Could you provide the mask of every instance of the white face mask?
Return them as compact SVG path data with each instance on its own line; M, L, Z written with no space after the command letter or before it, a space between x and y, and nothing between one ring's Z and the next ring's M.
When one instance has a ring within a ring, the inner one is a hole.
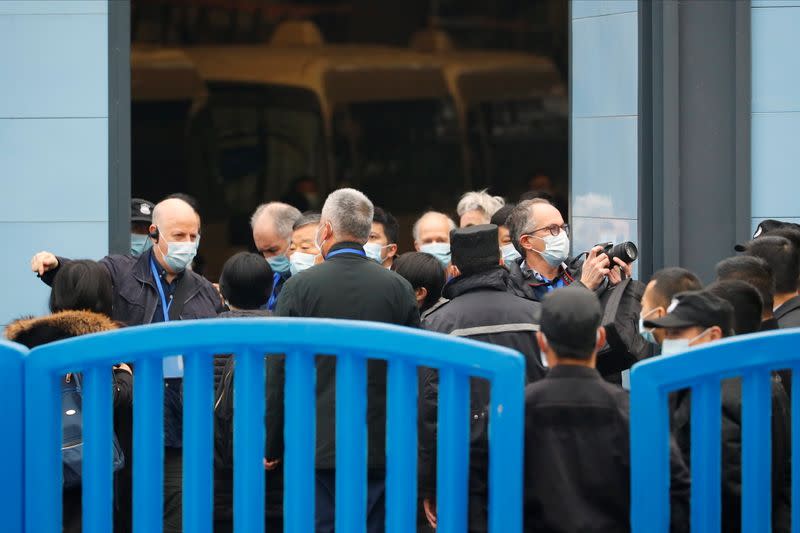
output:
M429 243L420 246L420 252L434 256L442 265L445 269L450 265L451 259L451 250L450 243L440 243Z
M316 261L317 255L299 252L294 252L290 258L290 266L291 274L295 275L312 267Z
M662 344L661 355L673 355L685 352L698 340L708 333L711 328L708 328L692 339L665 339Z
M316 247L320 252L320 254L324 256L323 252L322 251L326 240L324 240L320 242L319 240L320 232L325 226L324 224L319 226L317 230L315 235L314 242Z
M170 242L166 241L168 253L164 254L159 245L157 248L170 270L175 273L179 273L184 271L190 266L196 255L199 244L199 234L194 242Z
M506 264L515 262L521 258L521 256L515 248L513 244L509 243L499 248L503 259Z
M545 242L545 249L542 253L537 251L548 264L552 267L557 267L569 258L570 242L566 232L562 230L557 236L549 235L543 238L532 236L538 238Z

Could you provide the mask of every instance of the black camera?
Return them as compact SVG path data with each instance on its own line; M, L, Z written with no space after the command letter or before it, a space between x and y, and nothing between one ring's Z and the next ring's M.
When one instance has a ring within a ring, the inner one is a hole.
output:
M602 253L606 254L613 265L615 258L618 258L627 264L634 262L638 257L639 252L637 247L633 242L627 241L615 245L610 242L595 245L603 248Z

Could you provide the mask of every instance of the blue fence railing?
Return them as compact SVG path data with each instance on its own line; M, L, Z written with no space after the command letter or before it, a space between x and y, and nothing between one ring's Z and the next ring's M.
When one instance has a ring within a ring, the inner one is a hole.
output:
M670 522L669 488L670 484L668 394L677 390L691 388L691 525L694 532L719 532L721 527L721 380L736 377L742 379L742 531L771 531L771 371L786 369L800 369L800 329L737 337L717 342L675 356L659 357L637 364L631 372L631 511L633 532L667 533ZM794 437L791 448L791 481L792 509L800 511L800 439ZM791 402L791 434L800 436L800 391L795 389ZM792 531L800 532L800 512L792 512Z
M315 354L337 356L336 439L336 530L356 533L365 531L366 471L366 359L387 360L387 443L386 517L388 533L406 533L417 528L417 366L440 369L437 502L440 533L466 532L469 416L469 377L487 378L491 387L489 434L489 520L492 533L519 533L522 529L522 474L524 407L524 359L512 350L402 327L362 322L279 318L179 322L126 329L58 342L32 350L27 356L7 343L0 345L1 351L14 351L0 367L9 384L24 373L24 410L20 380L16 380L17 404L7 404L10 415L24 412L24 442L3 442L6 492L0 505L19 514L24 507L24 529L29 532L57 532L61 522L61 487L60 376L68 372L83 372L83 522L85 533L110 531L112 516L112 431L111 364L126 362L134 364L133 490L134 532L156 533L162 530L163 436L163 358L181 354L184 358L183 530L211 533L213 501L213 354L234 354L234 522L237 533L263 532L264 526L265 354L286 354L285 391L285 532L306 533L314 529ZM9 463L14 456L24 457L25 498L7 499L13 491L7 480L22 479L22 472Z
M23 369L24 357L29 351L20 345L0 340L0 388L3 392L3 407L5 411L3 418L3 433L0 444L0 477L3 481L0 485L0 517L2 517L2 530L16 532L23 530L24 482L23 458L24 454L24 421Z

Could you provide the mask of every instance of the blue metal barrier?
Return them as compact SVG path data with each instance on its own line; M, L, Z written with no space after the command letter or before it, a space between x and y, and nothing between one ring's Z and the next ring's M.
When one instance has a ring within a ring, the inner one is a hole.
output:
M0 388L3 392L3 428L4 434L0 440L0 478L2 482L0 490L0 517L2 517L2 529L8 531L22 531L23 527L24 480L23 461L24 408L23 369L24 357L29 351L21 345L0 340Z
M63 373L79 371L84 373L84 532L111 531L112 457L111 364L134 362L134 532L155 533L162 531L163 399L162 358L179 354L184 355L184 468L183 521L185 532L211 532L213 501L213 421L212 354L234 353L234 522L236 533L264 531L264 354L286 354L285 415L285 532L308 533L314 528L315 354L337 355L336 509L337 531L365 532L366 492L366 359L388 360L387 395L387 533L415 532L417 512L417 365L441 369L439 437L439 484L437 488L440 533L465 532L467 500L469 376L483 377L491 383L489 502L490 532L520 533L522 522L522 472L524 409L524 359L516 351L413 329L374 323L331 320L274 318L176 322L125 329L62 341L32 350L25 362L25 530L32 533L61 531L61 445L58 380Z
M719 532L721 521L721 408L720 385L722 380L733 377L742 377L742 531L771 531L771 370L800 369L800 330L771 332L728 339L694 349L684 354L654 358L635 365L631 373L631 512L633 532L666 533L670 527L669 488L670 482L668 393L682 389L691 388L691 514L692 532ZM800 509L800 440L795 437L792 441L792 510ZM792 435L800 435L800 391L794 391L792 398ZM800 532L800 512L792 512L792 531Z

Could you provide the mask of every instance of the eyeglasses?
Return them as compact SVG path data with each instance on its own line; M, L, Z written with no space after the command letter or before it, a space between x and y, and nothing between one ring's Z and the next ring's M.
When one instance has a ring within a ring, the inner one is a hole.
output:
M569 224L565 224L561 225L552 224L548 226L542 227L535 229L528 234L532 234L531 235L543 230L548 230L552 236L558 236L562 230L569 236L570 229Z

